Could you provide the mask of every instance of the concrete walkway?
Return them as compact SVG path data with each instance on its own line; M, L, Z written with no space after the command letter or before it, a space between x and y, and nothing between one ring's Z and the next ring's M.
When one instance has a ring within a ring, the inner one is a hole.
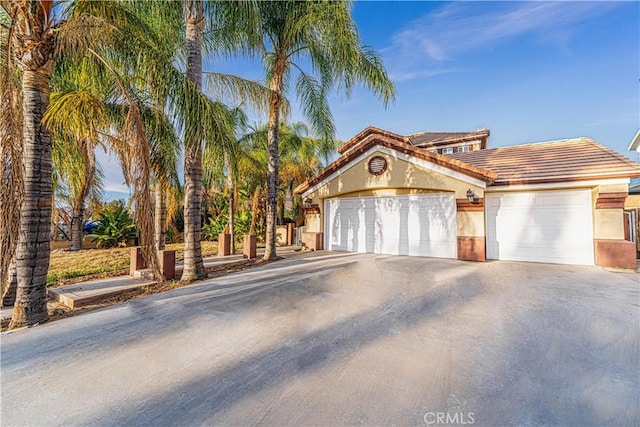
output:
M128 275L94 280L48 289L49 298L71 308L76 308L93 304L110 297L116 296L138 288L144 288L156 284L156 281L144 278L138 278ZM242 254L222 257L216 256L204 258L204 265L207 270L240 262L245 259ZM279 247L277 251L278 256L286 258L300 252L300 246L289 246L287 247ZM0 319L3 325L11 319L13 307L3 307L0 311ZM176 266L176 277L179 278L183 269L183 261L177 261ZM264 248L258 248L257 254L259 259L264 253Z

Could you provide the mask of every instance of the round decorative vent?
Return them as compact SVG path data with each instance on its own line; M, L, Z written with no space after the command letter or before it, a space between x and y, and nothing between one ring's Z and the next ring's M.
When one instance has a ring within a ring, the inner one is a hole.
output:
M375 156L370 159L368 163L368 168L369 172L373 175L379 175L385 172L387 168L387 163L386 159L380 156Z

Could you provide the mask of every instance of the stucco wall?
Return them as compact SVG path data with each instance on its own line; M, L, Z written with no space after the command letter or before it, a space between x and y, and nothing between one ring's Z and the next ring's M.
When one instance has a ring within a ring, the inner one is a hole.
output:
M640 208L640 194L634 194L627 196L625 203L625 208L629 209L630 208Z
M602 209L596 208L596 203L598 198L601 193L626 193L629 187L625 184L618 184L614 185L601 185L594 188L592 193L593 207L593 231L595 240L624 240L624 220L622 208Z
M388 196L410 194L421 194L435 192L455 192L455 198L466 198L466 193L469 188L479 197L485 197L483 188L443 174L423 168L385 153L375 152L339 175L332 180L324 184L312 193L305 195L305 199L311 199L313 204L317 204L322 214L324 207L324 199L331 197L355 197ZM464 236L484 236L484 219L481 228L477 219L478 215L471 215L468 220L466 216L462 219ZM376 176L369 173L368 168L368 162L372 156L383 156L387 162L387 169L383 174ZM307 231L323 232L323 222L317 214L306 216Z
M484 212L457 212L456 218L457 222L457 236L480 237L485 237L485 216Z
M331 181L326 183L305 197L322 206L321 200L330 197L342 196L353 193L357 193L365 190L382 189L423 190L437 190L450 192L454 190L456 198L465 198L467 189L471 188L478 197L484 197L484 192L482 188L446 175L429 170L383 153L376 152L354 165ZM368 172L367 165L370 158L379 154L387 160L387 170L382 174L378 176L373 175ZM409 194L405 192L395 194Z
M305 224L307 232L318 232L322 231L321 219L321 215L317 213L305 214Z
M594 239L603 239L620 240L624 239L623 209L596 209L594 212Z

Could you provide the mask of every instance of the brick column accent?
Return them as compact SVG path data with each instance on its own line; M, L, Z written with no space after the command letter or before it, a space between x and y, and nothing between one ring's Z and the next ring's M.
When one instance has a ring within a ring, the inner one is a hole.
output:
M130 251L130 275L133 275L135 271L144 269L147 267L144 259L142 255L141 247L133 247Z
M231 234L227 234L223 233L218 235L218 256L226 256L231 255Z
M159 260L159 268L166 280L173 280L175 277L175 250L158 250Z
M243 253L244 257L249 259L253 259L257 257L257 235L245 235L244 238L243 249Z
M294 244L294 228L295 224L293 223L288 223L287 226L287 245L290 246Z

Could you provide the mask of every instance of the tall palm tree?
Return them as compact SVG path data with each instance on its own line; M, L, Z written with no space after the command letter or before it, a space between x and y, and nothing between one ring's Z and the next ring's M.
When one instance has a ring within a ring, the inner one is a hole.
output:
M187 0L183 5L186 37L186 76L199 93L202 89L202 56L204 47L217 54L229 54L235 52L248 53L259 45L259 16L255 1L209 1ZM185 239L183 281L190 281L206 276L201 253L201 214L203 163L203 143L227 145L233 143L233 122L228 120L228 109L220 104L216 112L220 121L216 124L221 131L209 133L202 128L203 112L192 109L185 124L184 175L185 173L184 232ZM232 98L243 101L247 100L259 109L261 104L266 104L267 91L258 84L232 76L215 73L205 73L212 93L222 98Z
M350 12L350 3L345 1L264 1L259 3L262 21L262 30L265 36L265 60L268 84L271 91L269 103L268 126L267 221L265 260L276 259L275 234L277 211L279 172L278 148L280 115L283 100L293 74L297 74L295 89L305 114L315 132L327 141L331 141L335 132L332 116L328 106L327 95L335 86L343 84L348 96L356 82L361 82L383 101L385 106L395 98L395 89L386 72L379 56L369 48L361 46L358 32ZM312 73L305 72L301 63L306 59L310 60Z
M14 256L19 234L20 214L23 195L23 179L22 156L23 141L22 118L22 100L20 76L12 55L7 48L9 46L11 19L1 6L0 9L0 67L0 121L0 160L2 167L2 179L0 179L0 250L3 256L0 256L0 281L2 300L2 305L13 306L17 284L17 277Z
M99 198L102 185L102 172L96 162L95 155L96 146L101 145L98 133L108 131L110 123L104 103L109 82L100 81L101 73L96 73L88 57L75 61L59 62L53 74L51 83L54 90L51 94L50 105L43 118L43 124L52 132L53 144L54 178L58 184L56 198L65 198L70 208L70 229L71 245L70 250L74 251L82 249L82 236L86 204L89 197Z
M199 131L195 117L191 116L187 118L185 130L184 168L184 191L185 195L184 208L184 241L185 245L184 258L184 267L181 280L190 281L201 278L206 276L201 251L201 214L200 210L202 198L202 149L203 137ZM202 1L191 0L184 2L184 17L186 25L186 76L193 84L198 92L201 92L202 84L202 36L205 25L204 7Z
M290 193L292 188L313 176L322 168L323 161L328 150L335 148L335 141L328 141L314 137L306 124L281 122L278 131L279 136L278 153L280 177L278 191L278 206L284 206L284 197L279 197ZM240 150L238 157L238 176L242 177L239 184L246 193L252 195L252 218L250 230L250 235L254 232L258 215L258 201L264 198L264 179L267 174L268 156L268 125L251 129L239 140Z
M49 264L52 191L51 158L51 137L41 122L49 101L49 81L55 64L56 36L50 14L53 6L53 1L12 2L3 0L1 5L11 20L7 47L22 74L23 120L23 195L19 227L20 232L15 253L17 276L17 291L11 327L37 323L47 319L46 296L46 276Z
M158 273L157 260L151 251L153 246L153 229L148 215L151 211L148 187L150 171L150 155L136 94L116 70L164 73L182 100L188 98L181 74L170 61L158 56L152 42L153 33L125 7L132 4L106 1L96 2L79 0L67 3L67 9L55 8L63 14L63 20L55 16L52 0L15 1L0 0L2 20L3 59L3 76L19 76L20 86L13 85L3 86L3 99L15 100L21 98L23 107L19 126L2 114L0 126L3 135L11 134L11 138L2 138L3 160L10 159L7 168L12 175L18 168L14 151L4 149L11 141L22 142L22 155L23 183L17 193L23 194L19 222L19 239L2 239L2 252L9 260L15 257L17 289L11 328L46 321L46 281L50 252L49 240L52 201L51 136L41 122L49 102L50 79L58 60L65 56L82 56L89 53L113 75L124 118L121 129L122 138L113 138L125 142L120 151L129 161L128 177L136 186L136 221L139 225L141 244L148 263ZM14 220L13 209L3 202L1 216ZM1 200L6 200L15 187L3 186ZM120 59L120 67L109 65L109 61ZM6 96L5 89L21 93ZM3 279L8 276L3 262Z

